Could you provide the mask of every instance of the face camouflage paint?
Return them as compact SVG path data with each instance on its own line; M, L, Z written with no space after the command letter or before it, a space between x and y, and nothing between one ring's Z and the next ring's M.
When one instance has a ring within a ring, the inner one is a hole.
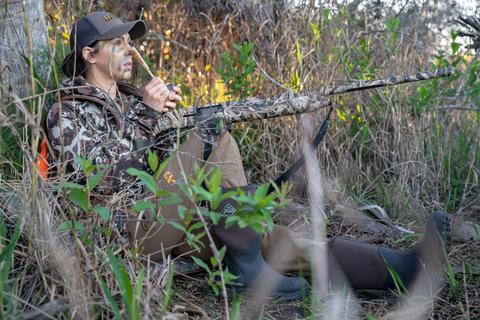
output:
M112 40L109 44L111 46L110 51L110 55L108 63L108 71L111 77L115 80L127 80L131 77L132 63L132 58L130 52L130 41L129 36L125 35L120 38L116 38Z

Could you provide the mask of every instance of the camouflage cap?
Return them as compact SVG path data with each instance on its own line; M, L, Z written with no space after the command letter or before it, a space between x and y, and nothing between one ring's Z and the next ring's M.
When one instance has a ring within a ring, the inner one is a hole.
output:
M62 68L65 74L70 77L78 75L79 70L75 70L75 61L80 58L80 54L83 48L86 47L99 40L106 40L115 38L127 33L130 34L131 39L136 39L141 37L146 33L147 27L146 23L142 20L138 20L124 23L117 17L107 12L100 11L98 12L93 12L85 16L76 22L72 28L70 35L70 45L71 51L64 60L62 64Z

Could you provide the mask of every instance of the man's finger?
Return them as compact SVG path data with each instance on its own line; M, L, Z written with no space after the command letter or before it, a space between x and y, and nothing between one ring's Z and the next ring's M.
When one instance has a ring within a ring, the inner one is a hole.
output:
M170 101L174 101L178 102L182 100L182 97L172 92L171 92L168 97L169 102Z
M162 83L157 83L156 85L152 86L149 90L149 91L152 95L159 96L164 94L168 95L169 93L168 88Z
M181 93L181 88L178 86L173 86L173 91L178 95L182 94Z
M166 103L165 101L164 107L171 109L175 108L176 107L176 103L174 102L167 101Z
M146 90L150 88L154 87L159 84L164 84L161 78L159 77L154 77L147 85L145 88Z

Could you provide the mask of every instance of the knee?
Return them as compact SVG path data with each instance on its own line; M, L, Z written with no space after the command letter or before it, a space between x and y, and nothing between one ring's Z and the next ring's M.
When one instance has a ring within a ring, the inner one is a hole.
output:
M238 146L236 141L228 130L225 130L222 134L218 136L217 141L217 148L220 147L225 147L236 148L238 151Z

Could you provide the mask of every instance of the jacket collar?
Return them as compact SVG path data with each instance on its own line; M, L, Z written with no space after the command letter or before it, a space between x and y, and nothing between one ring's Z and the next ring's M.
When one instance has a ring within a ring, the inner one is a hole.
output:
M60 92L60 96L79 95L85 95L94 97L106 102L112 101L111 99L106 91L102 89L95 86L91 85L86 82L85 78L80 76L73 78L67 78L63 80L61 85ZM132 85L126 82L120 81L122 82L117 82L118 90L119 88L120 93L126 96L132 96L136 99L140 100L143 98L142 94L139 89Z

